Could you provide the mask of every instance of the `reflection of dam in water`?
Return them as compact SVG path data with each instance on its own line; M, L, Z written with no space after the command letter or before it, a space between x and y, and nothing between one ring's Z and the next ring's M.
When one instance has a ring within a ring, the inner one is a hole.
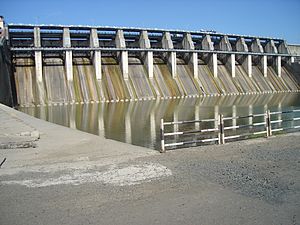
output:
M26 106L33 105L102 102L122 102L131 101L205 96L210 95L226 95L270 93L299 91L299 74L293 69L295 60L288 44L282 39L205 32L128 28L76 26L44 25L12 25L7 25L7 37L12 58L13 76L16 98L19 105Z
M300 106L300 94L288 93L290 94L272 94L254 95L190 98L171 100L163 100L120 103L109 103L69 105L63 105L39 107L26 107L20 108L20 111L51 122L99 135L103 135L107 138L142 146L158 149L160 148L160 132L159 134L160 119L163 118L167 121L180 120L192 120L202 118L216 118L220 112L225 116L238 115L246 115L254 113L264 113L267 109L276 110L284 110ZM231 123L238 125L238 121L232 119Z

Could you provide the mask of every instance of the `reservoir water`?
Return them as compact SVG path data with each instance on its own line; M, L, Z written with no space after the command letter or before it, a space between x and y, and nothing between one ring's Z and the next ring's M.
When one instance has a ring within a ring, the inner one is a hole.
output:
M66 105L65 104L34 107L20 107L19 110L33 116L50 122L86 132L96 135L100 135L106 138L154 149L160 149L160 121L162 118L166 121L205 119L214 118L219 114L226 116L239 115L246 115L254 113L263 113L268 109L272 111L280 111L292 109L300 107L300 93L279 93L276 94L238 95L233 95L217 97L187 98L167 100L150 100L129 102L107 103L80 104ZM232 121L229 123L234 123L238 125L242 121ZM174 126L168 129L173 130Z

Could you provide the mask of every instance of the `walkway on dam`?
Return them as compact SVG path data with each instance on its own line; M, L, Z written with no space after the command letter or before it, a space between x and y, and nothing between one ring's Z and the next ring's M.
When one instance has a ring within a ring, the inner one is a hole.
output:
M161 154L149 149L121 143L53 124L34 118L0 104L0 143L9 143L5 137L10 138L10 143L26 141L34 144L25 148L0 149L0 164L3 158L7 159L0 168L0 224L14 225L43 224L192 224L298 224L300 220L299 212L300 186L299 168L300 158L300 132L265 139L255 139L227 144L184 149ZM14 147L11 145L2 145L4 147Z

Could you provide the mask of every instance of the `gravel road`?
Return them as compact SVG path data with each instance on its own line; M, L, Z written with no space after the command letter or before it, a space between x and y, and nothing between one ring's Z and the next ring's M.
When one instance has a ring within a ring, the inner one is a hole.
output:
M165 154L156 154L127 161L120 163L100 166L92 159L87 160L83 159L84 164L77 166L64 165L55 170L49 165L31 167L23 171L12 171L0 169L1 178L0 206L0 224L10 225L43 224L140 224L272 224L294 225L300 223L300 132L289 135L231 143L220 146L208 146L171 151Z

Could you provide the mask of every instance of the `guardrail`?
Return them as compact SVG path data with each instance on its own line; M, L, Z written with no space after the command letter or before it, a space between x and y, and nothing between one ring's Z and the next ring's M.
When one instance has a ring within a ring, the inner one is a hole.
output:
M296 113L300 113L300 109L293 109L295 110L270 112L269 110L261 114L252 114L244 116L239 116L225 117L221 114L218 115L218 118L212 119L182 121L166 122L161 118L161 125L160 129L161 135L161 148L160 152L166 152L166 148L171 147L175 147L193 144L208 143L214 142L218 144L225 144L226 141L240 139L254 138L263 135L266 137L272 136L273 132L280 132L288 130L295 130L300 129L300 123L297 125L294 124L295 120L300 122L300 115L295 118ZM193 140L184 140L177 142L166 143L166 137L175 137L175 141L180 136L188 136L190 135L194 135ZM193 129L178 131L177 126L185 124L193 124L197 125L198 129ZM238 125L233 124L229 126L224 125L228 121L234 121L241 120L244 119L248 119L250 123L246 124L241 123ZM174 125L174 132L165 132L165 126L171 126ZM199 129L205 123L207 123L205 129ZM214 127L207 128L212 122ZM290 125L286 124L290 121ZM285 118L281 118L285 115Z

